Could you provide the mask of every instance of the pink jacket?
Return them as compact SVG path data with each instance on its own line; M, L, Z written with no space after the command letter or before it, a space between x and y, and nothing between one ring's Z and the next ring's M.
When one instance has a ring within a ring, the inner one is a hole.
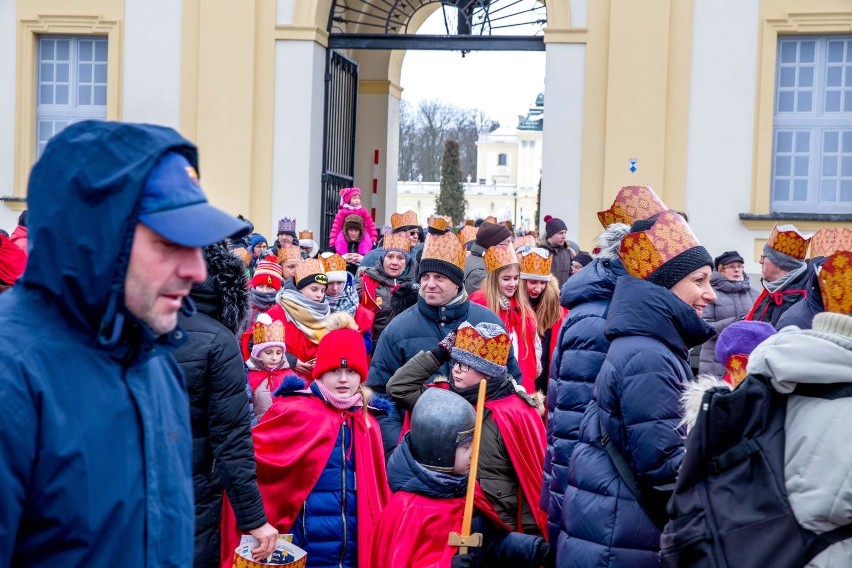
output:
M349 251L349 243L347 242L345 233L341 230L337 236L336 240L334 242L334 246L337 253L341 255L347 254ZM357 252L363 256L372 249L372 244L368 238L362 238L358 245L358 250Z
M375 225L370 215L363 206L357 209L350 209L341 204L333 222L328 242L336 244L338 235L342 232L344 220L348 215L357 214L362 218L364 225L364 233L367 237L371 247L377 241L378 235Z

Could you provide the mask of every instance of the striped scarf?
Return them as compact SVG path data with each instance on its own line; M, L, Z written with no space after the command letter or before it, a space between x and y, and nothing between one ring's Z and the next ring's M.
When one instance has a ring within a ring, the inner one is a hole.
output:
M316 302L309 299L296 290L282 289L278 297L278 302L284 310L287 319L306 335L311 342L317 344L329 331L326 319L330 312L328 301Z

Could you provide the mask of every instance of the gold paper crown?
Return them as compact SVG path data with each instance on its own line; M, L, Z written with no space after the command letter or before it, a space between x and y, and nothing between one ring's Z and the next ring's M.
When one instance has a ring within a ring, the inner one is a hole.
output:
M513 246L516 250L523 246L528 246L532 248L536 247L536 242L535 237L529 235L525 235L520 237L516 237L513 242Z
M533 248L521 257L520 271L522 279L549 280L551 276L551 267L553 258L547 250L539 248Z
M672 211L664 211L659 216L655 224L646 231L636 232L627 234L622 241L620 248L620 256L627 272L632 276L642 279L647 279L650 275L664 264L679 254L701 245L681 215Z
M303 230L299 232L298 236L299 240L305 239L308 240L313 240L313 234L312 230Z
M484 222L489 222L495 224L499 223L498 222L495 216L491 215L488 215L484 220Z
M449 232L438 235L434 234L428 234L426 238L422 253L421 260L432 259L444 261L454 265L463 270L466 257L466 251L464 247L453 233Z
M263 343L277 342L278 343L284 343L285 339L284 323L278 319L269 324L265 324L260 321L256 321L253 326L253 342L255 345Z
M823 264L818 276L819 284L825 311L852 315L852 251L839 251L830 256Z
M309 276L317 274L321 274L325 275L325 270L321 261L317 259L313 258L304 260L296 267L294 275L294 282L298 283L303 279Z
M432 228L441 231L446 231L447 229L452 227L452 219L450 216L430 215L428 225Z
M728 359L726 363L726 368L733 387L735 388L747 377L747 371L748 355L742 354L733 354Z
M400 249L406 252L410 252L411 246L411 240L406 233L402 232L403 233L391 233L384 236L383 244L382 248L386 250L391 249Z
M518 258L513 247L504 245L500 246L490 246L483 255L486 271L491 272L512 264L519 264Z
M480 334L476 328L469 324L465 325L463 324L456 330L455 347L479 357L500 366L506 366L512 341L506 333L501 333L493 337L486 337Z
M620 189L611 207L607 210L596 213L604 229L612 223L622 223L631 225L636 221L648 218L668 209L650 186L625 186Z
M475 240L477 232L477 228L472 225L464 225L461 229L457 234L458 238L462 244L466 244L471 241Z
M289 244L285 244L278 249L278 254L279 262L283 262L289 260L297 260L302 261L302 255L301 250L299 247Z
M413 211L409 210L403 213L393 213L390 220L392 230L395 231L401 227L412 226L419 226L416 213Z
M340 254L332 253L327 256L321 256L320 259L326 273L337 271L346 271L346 262Z
M252 255L247 249L242 247L239 247L232 250L233 254L238 258L243 261L243 262L247 268L250 264Z
M466 219L465 221L465 225L468 226L475 226L475 220L471 219Z
M810 257L826 257L840 251L852 251L852 230L842 227L824 228L818 230L812 237L810 241Z
M767 241L766 246L776 251L787 255L799 260L805 260L810 238L803 235L792 225L786 225L778 226L776 223Z

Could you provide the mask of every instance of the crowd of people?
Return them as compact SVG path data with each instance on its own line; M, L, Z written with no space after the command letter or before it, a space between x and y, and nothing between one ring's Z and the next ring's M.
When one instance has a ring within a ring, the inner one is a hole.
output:
M437 214L422 223L413 211L393 213L387 226L376 227L356 187L341 189L339 209L328 235L318 235L285 216L271 242L242 217L231 217L208 204L200 187L196 148L169 128L89 121L70 126L50 142L31 174L27 207L10 237L0 233L0 388L8 407L0 417L0 565L103 565L124 558L138 566L231 566L247 541L250 560L267 559L280 545L279 534L305 551L308 567L701 566L682 552L692 543L667 539L682 529L672 513L689 435L706 392L733 392L761 379L788 396L785 494L801 527L818 535L852 524L852 480L842 432L852 416L848 394L817 399L795 395L798 383L852 383L852 230L828 227L808 236L790 225L775 226L762 250L760 289L753 287L736 249L711 255L690 228L686 214L669 209L648 185L623 187L609 209L597 213L603 232L588 253L567 238L567 224L548 214L540 233L526 233L494 218L457 221ZM852 566L852 542L840 536L819 549L809 566ZM480 535L461 551L449 534ZM700 349L697 378L689 354ZM483 384L482 411L475 411Z

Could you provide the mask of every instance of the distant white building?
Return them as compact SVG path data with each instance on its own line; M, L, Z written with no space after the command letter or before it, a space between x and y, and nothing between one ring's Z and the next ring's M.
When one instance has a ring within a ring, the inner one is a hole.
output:
M510 220L516 227L529 230L535 228L536 203L541 175L542 164L544 105L544 95L540 93L526 116L520 114L517 127L501 127L490 133L480 134L477 144L477 177L464 183L464 190L468 204L466 217L470 219L484 218L490 215L501 221ZM397 210L402 211L410 209L416 212L422 224L435 212L435 200L440 188L439 182L399 181L397 185Z

